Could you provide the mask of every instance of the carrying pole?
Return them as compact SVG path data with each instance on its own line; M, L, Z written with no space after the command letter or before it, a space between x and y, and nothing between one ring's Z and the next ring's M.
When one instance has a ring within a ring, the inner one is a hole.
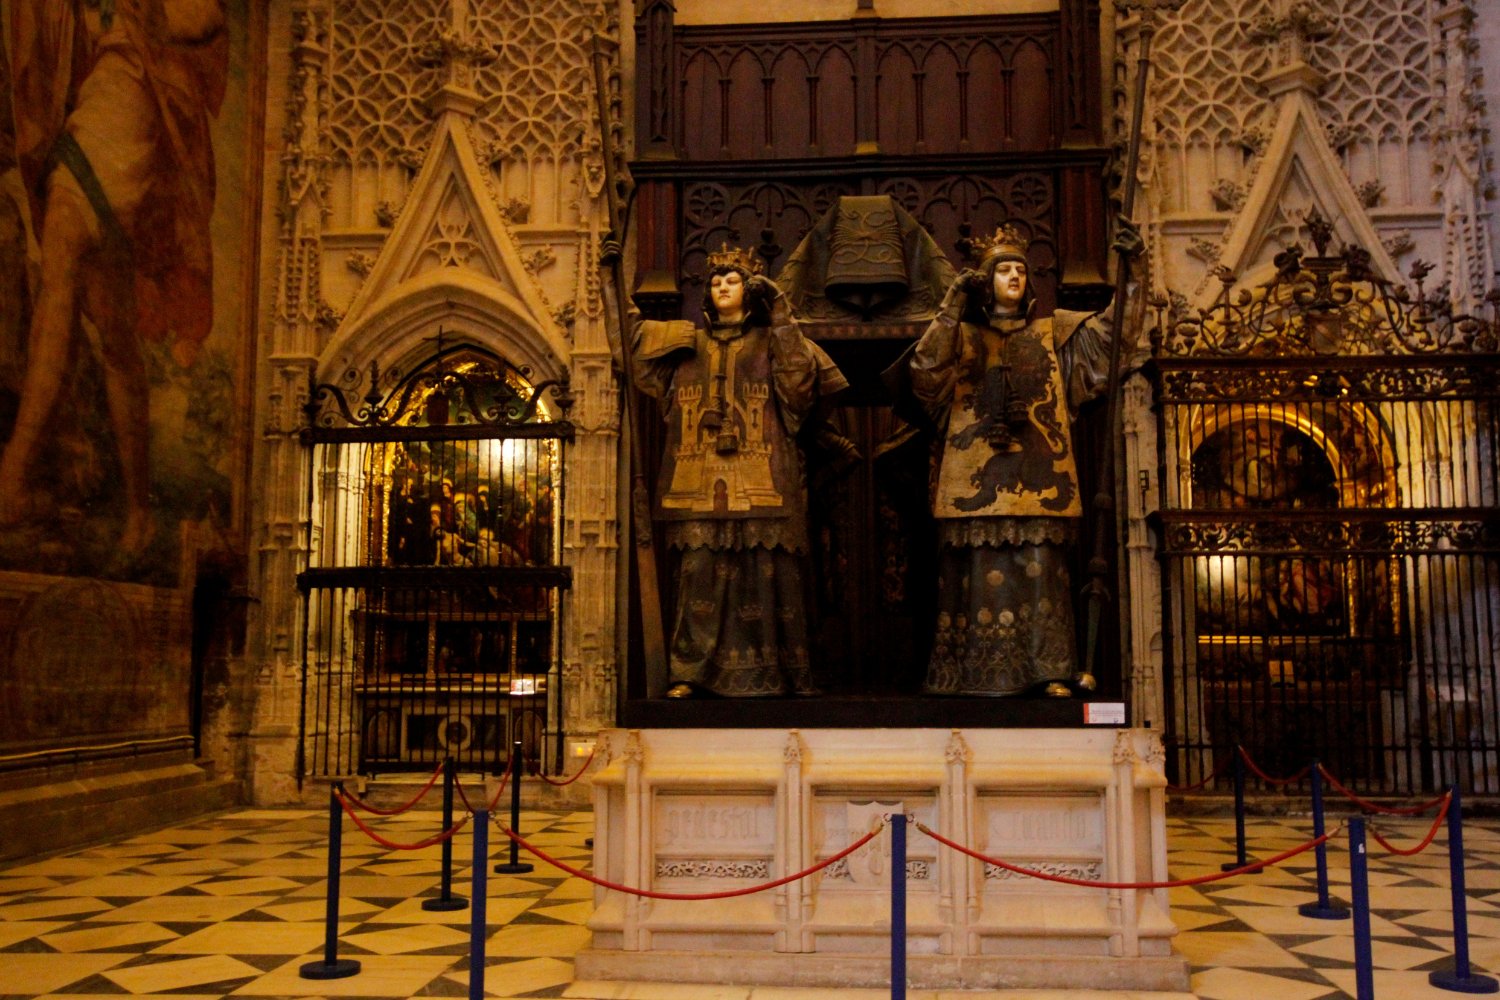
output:
M624 384L621 389L629 448L631 491L630 516L637 592L640 611L647 697L660 697L668 686L668 667L651 516L652 505L645 473L645 451L633 352L633 330L623 260L624 223L622 207L622 183L628 188L631 179L618 177L612 142L607 80L608 45L615 44L596 34L592 46L592 68L602 148L608 214L610 251L600 253L600 266L607 268L614 293L620 357Z
M1093 498L1093 549L1087 570L1089 579L1083 591L1088 601L1085 643L1085 665L1076 682L1086 692L1096 688L1103 613L1112 600L1111 571L1108 542L1110 527L1118 522L1115 494L1115 471L1120 400L1120 372L1127 292L1131 274L1131 261L1139 249L1117 242L1115 286L1111 305L1110 356L1105 397L1106 423L1102 443L1096 492ZM1138 51L1130 130L1124 169L1120 216L1128 222L1131 218L1138 185L1141 136L1150 67L1150 53L1158 12L1176 10L1185 0L1115 0L1120 12L1140 11Z

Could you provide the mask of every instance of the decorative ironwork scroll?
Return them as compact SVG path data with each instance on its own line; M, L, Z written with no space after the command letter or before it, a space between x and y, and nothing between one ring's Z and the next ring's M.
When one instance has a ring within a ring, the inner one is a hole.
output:
M1445 286L1429 290L1424 286L1433 266L1418 260L1408 272L1415 290L1386 280L1372 271L1370 254L1362 248L1346 245L1330 253L1334 227L1314 209L1305 220L1315 252L1309 255L1296 243L1275 257L1276 274L1256 288L1236 288L1238 277L1226 268L1215 269L1222 288L1214 304L1191 315L1179 305L1157 301L1158 321L1152 333L1153 352L1159 357L1283 357L1415 355L1491 353L1500 349L1500 291L1489 293L1490 317L1455 314Z
M332 428L469 427L500 434L537 422L547 392L563 415L572 407L573 396L567 379L550 379L533 384L533 374L528 366L515 366L467 347L440 353L431 362L406 375L395 368L382 373L377 362L371 361L367 374L357 369L348 370L338 383L314 382L307 405L310 433ZM570 426L554 423L552 436L570 436Z

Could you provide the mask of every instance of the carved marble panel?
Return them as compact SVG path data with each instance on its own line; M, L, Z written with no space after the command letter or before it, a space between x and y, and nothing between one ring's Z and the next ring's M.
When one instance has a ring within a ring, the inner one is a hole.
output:
M904 812L910 817L929 825L936 822L937 798L935 793L871 795L867 792L851 792L828 789L816 792L812 804L812 824L815 860L820 860L836 853L862 836L889 814ZM823 885L828 891L863 890L888 891L891 879L892 845L889 826L885 825L873 841L826 869ZM934 841L923 837L908 837L907 877L913 888L934 889L938 859Z
M976 802L976 825L983 839L981 850L989 856L1053 874L1096 880L1102 878L1105 840L1105 798L1099 793L1071 794L1053 792L1049 795L981 794ZM997 866L986 864L984 874L987 885L1024 877ZM1026 890L1052 888L1034 880L1023 882Z

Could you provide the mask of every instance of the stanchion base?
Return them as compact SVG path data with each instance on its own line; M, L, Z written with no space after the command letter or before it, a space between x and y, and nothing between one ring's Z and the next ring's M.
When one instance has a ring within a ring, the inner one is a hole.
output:
M526 862L517 862L515 863L501 863L494 866L493 871L499 874L522 874L534 871L534 865Z
M420 907L425 911L433 911L442 912L455 911L467 908L469 904L467 899L463 897L451 896L446 898L440 897L424 899Z
M300 976L305 979L320 980L330 980L350 977L358 973L361 968L361 964L358 960L348 959L337 959L331 963L323 961L318 961L306 963L300 967Z
M1221 871L1226 872L1233 871L1251 864L1248 860L1245 862L1226 862L1221 864ZM1246 875L1257 875L1262 874L1264 870L1264 865L1242 872Z
M1500 992L1500 981L1487 975L1472 973L1465 977L1458 977L1456 970L1442 970L1429 973L1429 983L1436 988L1457 992L1473 994L1488 994Z
M1331 904L1324 906L1316 902L1300 904L1298 911L1301 915L1315 919L1332 920L1351 919L1351 910L1346 907Z

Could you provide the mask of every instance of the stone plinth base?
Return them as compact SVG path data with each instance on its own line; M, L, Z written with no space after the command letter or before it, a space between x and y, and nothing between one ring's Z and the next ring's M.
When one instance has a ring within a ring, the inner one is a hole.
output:
M878 988L890 985L889 957L809 954L747 954L743 952L628 953L587 949L574 956L577 980L633 980L811 988ZM1089 989L1178 992L1186 990L1187 976L1182 958L1139 958L1128 961L1113 958L1012 956L1003 958L930 956L908 956L908 978L913 988L982 990Z
M900 812L957 842L1009 863L1087 881L1132 882L1167 878L1161 744L1142 730L617 730L606 734L609 759L595 777L595 873L607 880L660 891L697 894L745 888L793 874L841 852L889 814ZM1165 890L1104 889L1039 881L960 855L911 827L906 866L909 983L918 988L1114 988L1186 990L1187 963L1171 953L1172 924ZM714 900L651 900L607 889L596 894L593 946L576 957L579 978L835 987L879 985L889 980L891 850L888 826L875 841L812 876L766 892Z

